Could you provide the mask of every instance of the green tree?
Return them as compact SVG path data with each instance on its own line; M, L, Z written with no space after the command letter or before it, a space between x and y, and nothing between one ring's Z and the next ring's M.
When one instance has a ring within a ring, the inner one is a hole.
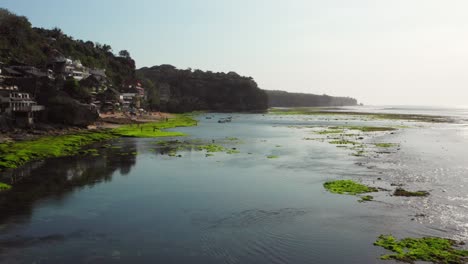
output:
M126 50L122 50L119 52L119 56L122 57L127 58L127 59L131 58L130 53Z

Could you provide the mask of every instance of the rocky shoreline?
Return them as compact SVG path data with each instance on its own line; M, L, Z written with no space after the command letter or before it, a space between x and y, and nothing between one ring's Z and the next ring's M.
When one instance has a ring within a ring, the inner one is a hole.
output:
M101 114L98 120L93 124L86 127L82 127L59 124L47 123L36 123L32 128L16 128L4 127L0 128L0 144L10 142L22 141L38 139L38 138L46 136L55 136L68 135L85 132L94 131L98 131L104 129L111 129L116 128L122 125L147 123L152 122L158 122L175 116L168 113L158 112L151 112L133 119L121 113L111 114Z

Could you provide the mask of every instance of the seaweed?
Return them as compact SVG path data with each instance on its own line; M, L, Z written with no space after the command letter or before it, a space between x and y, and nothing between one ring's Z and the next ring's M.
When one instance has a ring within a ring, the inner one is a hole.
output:
M390 235L381 235L374 244L376 246L380 246L397 254L390 254L381 256L381 260L395 260L409 263L413 263L416 261L424 261L436 263L442 263L446 264L451 263L457 264L458 263L466 263L468 259L468 251L456 249L457 242L449 239L433 237L413 238L407 238L400 240L398 240L394 237Z
M72 135L50 136L40 138L34 140L0 144L0 169L12 168L16 168L31 161L55 157L67 156L79 154L81 148L84 146L94 142L115 138L116 136L110 132L106 131L101 131L99 132L84 132ZM88 153L97 153L97 151L88 150Z
M166 137L185 136L186 134L180 132L168 131L162 131L166 129L178 127L183 127L196 126L198 122L189 116L180 114L165 121L149 123L135 124L126 125L116 128L112 130L113 134L124 137L142 137L146 138L157 137Z
M376 147L383 148L389 148L398 146L398 144L394 143L376 143L374 144Z
M278 115L305 115L328 116L339 116L362 117L366 117L372 119L398 120L402 120L420 122L443 123L450 123L454 122L451 118L442 116L423 115L411 114L378 113L359 112L343 111L333 111L329 109L324 108L310 107L300 107L296 108L273 108L269 109L269 114Z
M351 180L335 180L337 181L333 181L325 182L324 185L325 189L326 189L332 193L341 194L354 195L373 192L378 192L377 188L371 187L361 184L355 182Z
M342 139L338 140L334 140L329 142L330 144L341 145L347 145L349 144L354 145L359 144L358 142L350 141L345 139Z
M7 184L0 182L0 192L2 191L11 189L11 186Z
M361 203L371 201L375 198L374 197L370 195L365 195L367 196L362 196L360 200L358 201Z

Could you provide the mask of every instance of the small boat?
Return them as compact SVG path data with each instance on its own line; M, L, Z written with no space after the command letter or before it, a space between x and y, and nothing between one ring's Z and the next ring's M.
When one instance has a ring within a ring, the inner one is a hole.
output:
M232 117L228 117L226 118L222 118L218 120L218 123L227 123L232 121Z

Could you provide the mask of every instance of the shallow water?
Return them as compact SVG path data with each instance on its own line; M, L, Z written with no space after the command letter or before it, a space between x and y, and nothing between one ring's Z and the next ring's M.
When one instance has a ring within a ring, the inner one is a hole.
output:
M190 134L185 140L200 140L207 143L213 142L239 150L239 154L216 153L211 158L198 151L180 151L181 158L167 156L167 150L155 144L162 139L121 139L112 141L113 148L99 148L100 156L87 156L52 159L3 174L3 178L18 181L13 191L0 201L0 263L277 263L379 263L378 257L386 251L372 245L379 234L393 234L400 237L430 235L467 239L466 186L466 145L468 133L462 125L427 125L383 120L364 121L351 117L337 118L310 116L279 116L234 114L232 123L218 124L217 120L228 115L220 114L206 114L213 119L200 115L199 127L175 129ZM380 133L376 136L366 136L366 141L401 143L401 150L396 153L354 157L351 152L327 143L303 138L316 136L310 126L345 125L411 125L394 134ZM375 194L375 202L357 203L358 197L330 194L323 189L323 182L334 179L352 179L387 188L393 182L406 182L409 188L431 189L430 198L415 199L391 197L389 191ZM449 155L432 155L440 152L440 147L448 148ZM278 159L267 159L268 155L276 155ZM440 140L440 146L431 143L436 139ZM240 140L227 140L233 136ZM413 216L423 213L425 217Z

